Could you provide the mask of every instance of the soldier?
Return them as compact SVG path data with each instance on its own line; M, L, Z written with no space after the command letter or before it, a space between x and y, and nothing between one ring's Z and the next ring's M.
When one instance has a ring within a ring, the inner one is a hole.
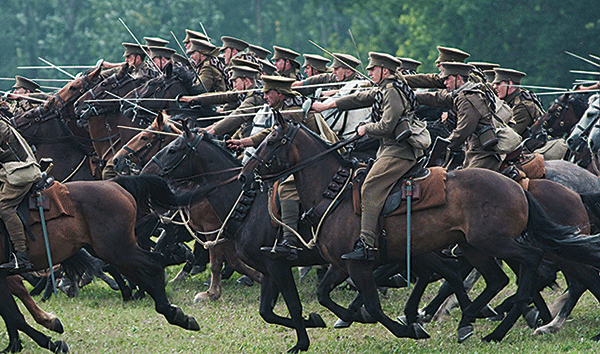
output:
M267 60L268 55L270 55L271 51L260 46L249 44L247 49L249 53L253 55L257 58L260 59Z
M45 100L51 96L43 93L39 90L39 84L25 77L17 75L15 78L15 84L12 86L14 94ZM8 109L11 113L10 114L17 116L40 105L41 103L21 97L8 94L7 97L9 100L13 100L13 102Z
M206 41L210 43L210 38L208 37L204 34L200 32L187 29L184 31L186 32L186 36L184 40L183 41L186 51L190 49L191 45L191 39L198 39Z
M307 77L311 77L317 75L331 72L331 69L327 65L330 61L330 60L322 56L314 54L303 54L304 60L303 70Z
M265 99L271 108L281 112L287 119L297 123L302 123L309 129L326 138L331 142L336 141L335 134L329 128L320 115L310 113L306 115L302 112L284 113L288 110L299 110L304 99L300 94L292 90L291 85L294 79L277 76L262 76L264 86L262 90ZM279 193L281 204L281 221L296 231L298 230L298 222L300 210L300 203L298 194L295 187L293 176L290 176L280 184ZM298 245L295 234L284 227L283 237L276 245L275 252L278 257L285 257L289 260L297 259ZM230 148L239 149L247 147L258 147L271 131L273 128L268 128L255 135L245 138L228 140L227 143ZM261 251L270 252L272 247L262 247ZM321 121L319 125L317 119Z
M401 61L402 65L399 68L401 74L404 75L416 75L418 67L422 64L420 61L415 60L411 58L405 58L397 57L397 59Z
M471 71L476 75L477 75L482 79L484 83L491 85L493 78L493 76L491 81L489 79L485 73L486 71L491 70L493 71L495 67L496 69L500 65L495 63L481 62L469 62L468 64L472 65L475 69Z
M223 44L220 50L223 54L224 61L226 66L230 66L231 59L236 57L240 54L248 47L248 43L242 40L232 37L226 36L222 36L221 39Z
M226 91L226 86L223 65L216 56L219 50L220 49L206 41L197 39L191 39L190 41L191 45L187 52L191 59L198 68L198 76L199 80L196 84L201 86L208 92L215 92Z
M526 133L528 129L537 119L543 115L541 104L535 95L529 91L520 88L515 86L520 85L521 79L527 75L522 72L510 69L500 68L495 68L495 78L493 82L493 86L496 91L499 98L503 100L512 108L513 118L509 125L513 129L522 136Z
M148 47L166 47L169 43L169 41L158 37L143 37L144 41L145 40L147 48Z
M265 59L258 59L259 64L261 64L262 75L271 76L277 75L277 69L269 60Z
M253 116L239 116L243 114L253 113L246 108L257 107L257 109L266 102L258 90L251 92L243 93L229 92L225 92L221 94L213 94L194 96L183 96L179 98L179 102L190 103L197 103L203 105L212 105L224 103L242 101L238 108L227 116L217 123L205 129L211 134L220 136L238 131L235 135L243 137L247 137L249 132L246 128L252 120ZM232 80L235 91L242 91L251 90L256 88L256 78L259 73L259 70L245 66L232 66Z
M300 65L296 59L300 54L290 49L276 46L273 46L274 51L274 55L272 60L277 69L277 73L281 76L295 79L298 81L302 79L302 75L299 73Z
M441 62L456 62L463 63L470 55L462 50L454 48L438 46L437 48L439 55L435 62L441 73L429 74L424 74L406 75L405 78L408 84L413 88L437 88L442 89L446 88L441 72Z
M461 150L465 142L467 144L466 155L463 168L473 167L486 168L491 170L498 171L505 156L492 151L485 150L480 142L479 135L492 126L492 98L487 96L481 84L477 84L469 80L469 75L472 69L471 65L453 62L441 62L444 82L448 91L438 91L434 93L416 93L419 103L431 106L454 108L457 113L457 126L448 138L451 142L449 148L455 152Z
M137 77L150 76L149 74L152 69L149 65L145 60L146 54L140 45L131 43L121 43L125 49L123 56L128 64L130 68L130 75L137 78Z
M369 75L376 86L368 91L364 91L340 98L330 103L315 102L311 108L318 112L335 107L341 111L371 106L375 122L357 126L357 132L360 136L367 135L380 139L380 145L375 162L366 177L361 189L361 225L360 238L355 242L354 249L351 253L342 255L342 259L372 261L377 250L375 244L378 219L386 198L397 181L408 171L413 167L417 159L423 155L423 151L412 147L406 140L407 134L397 134L399 127L411 122L415 118L414 114L417 104L414 94L401 75L396 72L401 64L397 59L387 54L370 52L369 57L369 64L367 68Z
M356 69L360 64L360 60L348 54L334 53L334 60L330 67L331 71L328 73L324 73L310 77L301 81L294 82L292 86L299 90L306 95L315 91L317 88L310 88L302 89L302 86L314 85L319 84L341 82L346 82L360 79L360 75Z
M150 56L152 60L162 72L167 65L167 64L171 62L171 57L175 52L175 50L170 48L158 46L149 46L148 48Z
M28 257L26 243L26 237L23 225L17 213L17 208L32 187L33 183L40 179L41 173L34 155L30 147L15 129L2 119L0 120L0 217L4 221L6 229L13 244L14 250L8 262L0 265L0 270L11 271L18 271L29 270L33 266ZM15 178L18 172L20 178Z

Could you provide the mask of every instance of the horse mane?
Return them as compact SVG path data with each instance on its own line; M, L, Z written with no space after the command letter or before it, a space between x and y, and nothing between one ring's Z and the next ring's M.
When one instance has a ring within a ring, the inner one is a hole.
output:
M581 117L586 110L588 106L587 100L586 100L584 95L582 94L571 94L569 98L569 102L573 105L573 108L577 117Z
M215 136L204 131L205 137L204 141L216 148L216 150L221 152L224 158L228 159L232 163L237 166L241 166L241 160L236 157L233 153L224 147L224 141L217 140ZM195 128L191 130L194 134L199 134L201 128Z
M200 87L194 86L194 83L196 76L194 72L183 65L173 65L173 72L174 76L178 77L188 95L195 95L206 92L199 84Z

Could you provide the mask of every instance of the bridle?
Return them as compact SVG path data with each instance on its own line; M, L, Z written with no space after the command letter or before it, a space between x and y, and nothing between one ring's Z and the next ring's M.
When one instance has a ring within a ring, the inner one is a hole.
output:
M166 139L166 135L155 132L152 135L152 140L148 142L135 151L129 146L129 142L121 148L129 153L125 157L125 162L131 171L141 171L139 164L143 164L143 163L151 152L157 147L159 152L163 148ZM161 132L171 132L171 128L169 124L165 124ZM136 158L138 163L133 162L131 158ZM152 127L148 130L154 130Z

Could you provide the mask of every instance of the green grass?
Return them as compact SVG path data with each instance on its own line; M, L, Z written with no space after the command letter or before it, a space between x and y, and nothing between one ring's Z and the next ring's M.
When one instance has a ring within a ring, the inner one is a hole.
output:
M181 307L188 314L195 316L202 330L190 332L168 324L165 319L154 311L154 302L148 298L135 302L123 303L119 294L98 280L82 289L77 298L69 299L62 293L40 306L58 316L65 327L65 333L59 336L35 324L29 314L24 312L28 322L53 338L65 340L73 353L281 353L293 346L297 340L294 331L264 322L258 313L259 285L248 288L236 283L237 274L223 283L223 297L218 301L207 303L193 303L194 294L207 289L202 283L207 276L207 272L180 284L167 286L167 293L171 302ZM347 329L332 329L337 317L318 304L315 293L316 275L314 269L299 286L305 317L311 312L318 312L330 327L323 329L308 329L311 345L308 353L557 353L600 352L600 344L588 339L600 332L598 304L590 294L586 293L561 331L554 335L533 337L532 332L521 318L502 343L485 343L480 340L498 324L480 320L475 325L475 334L463 344L456 343L456 329L461 313L456 309L440 321L425 325L432 339L417 341L395 337L380 324L355 324ZM382 301L385 312L393 318L400 314L408 294L405 289L391 289ZM39 348L30 338L21 333L25 353L38 353L49 352ZM331 295L346 306L356 293L346 290L335 290ZM514 282L493 303L498 303L514 290ZM545 290L544 296L549 303L560 291ZM434 297L438 284L429 287L424 301ZM276 307L277 314L288 314L281 299ZM9 343L5 330L0 338L0 350ZM179 266L167 270L168 280L175 276ZM481 280L474 291L481 291ZM564 287L564 280L560 279L560 284Z

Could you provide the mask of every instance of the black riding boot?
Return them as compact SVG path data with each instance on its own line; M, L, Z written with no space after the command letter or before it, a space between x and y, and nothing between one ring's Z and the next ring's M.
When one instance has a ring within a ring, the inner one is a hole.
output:
M18 251L11 254L9 262L0 265L0 270L6 270L10 272L17 272L31 270L33 266L28 257L27 251Z

